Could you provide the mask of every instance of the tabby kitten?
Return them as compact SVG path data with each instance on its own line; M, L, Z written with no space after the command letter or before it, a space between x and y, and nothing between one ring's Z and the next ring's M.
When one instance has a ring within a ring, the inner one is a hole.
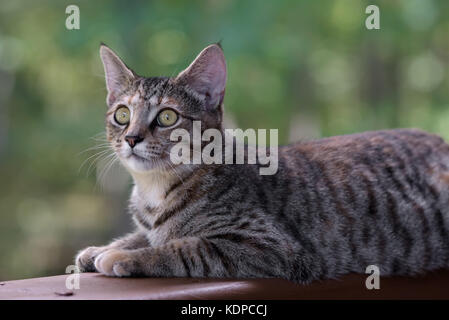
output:
M275 175L259 175L260 164L226 165L172 165L168 154L175 142L170 141L170 132L176 128L183 128L191 132L193 120L201 120L202 130L213 128L222 130L223 105L226 77L226 65L221 46L214 44L204 49L189 67L173 78L139 76L126 66L112 50L102 44L100 51L106 75L108 110L106 116L107 136L118 157L133 177L134 183L129 208L136 225L136 231L102 247L89 247L77 255L76 264L84 271L97 271L109 276L192 277L283 278L304 284L316 279L333 278L351 272L363 273L368 265L378 265L382 275L410 275L449 266L449 147L440 137L414 129L369 132L298 143L279 148L279 169Z

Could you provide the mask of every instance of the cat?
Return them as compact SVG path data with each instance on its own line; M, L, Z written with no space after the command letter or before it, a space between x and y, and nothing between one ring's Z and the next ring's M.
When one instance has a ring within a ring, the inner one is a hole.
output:
M168 153L175 142L170 140L170 132L178 127L191 131L193 120L201 120L202 130L209 128L222 130L224 93L227 75L225 59L221 45L213 44L205 48L187 68L175 77L142 77L127 67L111 49L101 44L100 55L104 66L107 90L106 132L113 149L134 180L129 209L136 226L135 231L103 247L87 247L74 258L81 271L97 271L108 276L255 278L283 278L298 283L307 283L320 279L333 279L351 272L364 273L368 265L378 265L381 275L412 275L449 266L449 146L438 136L415 129L401 129L377 131L319 139L279 147L278 172L273 175L259 175L260 164L228 165L224 164L172 165Z

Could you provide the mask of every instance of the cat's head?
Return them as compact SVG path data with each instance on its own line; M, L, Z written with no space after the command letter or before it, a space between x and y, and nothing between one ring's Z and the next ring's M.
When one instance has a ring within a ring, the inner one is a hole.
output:
M167 169L171 166L169 153L173 145L178 143L170 140L170 135L173 130L183 128L192 133L193 121L200 120L202 131L210 128L221 129L223 113L223 102L226 80L226 64L221 47L216 43L205 48L188 67L174 78L164 77L143 77L138 75L124 64L118 56L107 46L101 44L100 55L104 66L106 82L108 92L107 99L108 110L106 116L106 125L107 137L122 163L131 171L142 172L157 169Z

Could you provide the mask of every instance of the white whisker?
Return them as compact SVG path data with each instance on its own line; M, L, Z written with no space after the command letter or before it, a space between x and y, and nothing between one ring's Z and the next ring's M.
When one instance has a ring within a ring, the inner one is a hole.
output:
M81 171L81 170L86 163L91 159L95 157L100 157L107 153L111 149L107 149L96 153L90 156L82 162L78 171L78 175Z
M90 147L84 150L77 154L77 156L78 156L86 152L93 150L108 148L110 147L110 143L103 143L105 144L101 144L96 146Z
M115 153L113 152L109 154L104 154L98 157L92 161L87 170L87 177L89 174L92 167L93 169L94 164L109 158L110 157Z

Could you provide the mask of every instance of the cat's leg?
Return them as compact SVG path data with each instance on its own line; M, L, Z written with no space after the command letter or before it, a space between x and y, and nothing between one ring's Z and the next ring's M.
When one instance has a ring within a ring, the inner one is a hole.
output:
M75 262L79 269L83 272L96 271L94 263L96 257L100 254L108 250L116 249L125 250L132 250L150 246L144 232L136 231L120 238L115 240L106 246L102 246L98 247L94 246L88 247L80 251L75 258Z
M130 250L111 249L100 254L95 260L95 266L98 271L106 275L123 277L132 276L177 277L237 277L241 278L260 277L286 277L290 266L289 257L276 248L253 239L251 243L246 243L240 239L234 241L227 239L213 239L190 237L170 241L163 246Z

